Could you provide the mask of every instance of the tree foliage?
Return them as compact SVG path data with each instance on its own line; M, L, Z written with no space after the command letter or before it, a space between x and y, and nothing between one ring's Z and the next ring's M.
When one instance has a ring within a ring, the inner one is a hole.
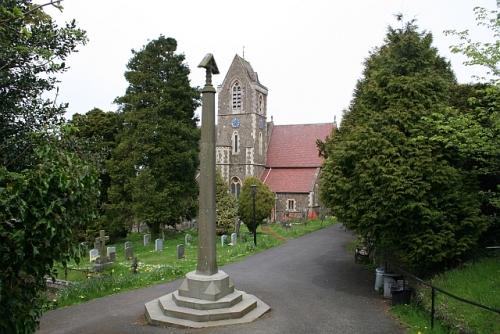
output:
M87 160L93 163L99 173L100 188L99 209L100 217L92 226L88 226L87 235L93 237L97 234L100 229L105 229L112 239L126 236L127 230L123 224L117 224L105 218L105 206L108 202L108 193L111 182L111 178L106 165L118 143L118 135L122 128L122 114L114 112L105 112L97 108L95 108L83 115L77 114L73 115L71 123L76 129L72 134L75 141L75 146Z
M478 26L486 29L491 32L492 42L487 42L473 41L468 30L461 31L451 30L445 31L445 34L458 37L460 42L450 47L453 53L460 53L466 56L467 60L463 64L470 65L479 65L487 68L487 74L492 77L492 83L499 83L500 75L500 14L497 10L490 10L480 7L474 7L475 18ZM478 77L480 80L485 78Z
M146 222L156 235L161 225L173 225L184 217L189 218L195 216L198 190L195 178L198 165L198 147L199 133L194 112L199 105L199 91L189 85L189 69L184 62L184 55L175 53L177 45L175 39L161 36L145 45L140 51L132 51L133 55L128 64L125 76L129 84L125 95L116 99L123 114L124 128L119 137L119 144L114 150L108 166L112 181L109 193L110 203L107 207L107 216L116 222L129 223L136 221Z
M254 231L257 229L258 225L262 223L264 219L269 218L274 205L274 195L268 187L257 178L253 177L249 177L244 180L239 199L238 210L241 220L248 226L250 231ZM255 202L255 226L253 223L253 208L252 185L256 185Z
M43 6L35 5L30 0L7 0L0 3L0 267L0 333L30 333L35 331L41 312L46 275L54 275L54 262L65 264L78 256L78 234L95 216L96 200L99 194L95 170L72 150L72 145L66 139L71 127L61 127L63 115L66 105L47 98L57 82L55 76L66 69L64 61L77 45L85 42L85 34L72 22L60 29L43 10Z
M96 170L74 154L62 150L58 141L54 139L50 142L38 145L31 156L32 166L20 172L9 171L5 166L0 166L0 264L3 268L0 272L0 333L27 333L34 332L43 306L46 275L55 276L54 263L58 262L64 265L72 259L78 259L79 255L78 241L79 232L86 229L87 224L95 220L98 194L99 196Z
M389 28L384 45L374 51L366 61L362 79L358 82L352 103L345 115L341 126L326 143L327 155L322 176L321 194L324 201L345 224L358 232L392 257L419 271L431 270L460 258L475 244L487 225L486 219L481 215L480 202L475 195L478 186L456 163L453 150L434 138L439 132L439 124L427 120L438 117L448 117L452 111L450 104L451 92L456 83L448 62L437 54L437 50L432 47L432 34L418 32L417 26L408 22L402 29Z
M68 55L75 50L77 45L86 41L85 33L77 28L74 21L61 28L57 27L50 16L45 13L42 8L33 4L31 0L4 0L0 5L0 164L19 171L25 166L30 165L30 155L25 153L33 149L31 134L61 123L67 104L57 104L55 100L47 98L42 93L53 91L57 80L55 74L63 72L67 69L65 62Z
M236 199L229 193L229 189L227 184L218 172L216 175L216 218L217 234L226 234L234 230L236 220L238 217L238 212Z

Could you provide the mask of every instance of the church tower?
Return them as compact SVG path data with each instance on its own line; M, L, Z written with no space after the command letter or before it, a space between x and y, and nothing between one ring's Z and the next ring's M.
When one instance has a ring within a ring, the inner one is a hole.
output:
M232 193L238 197L245 178L251 176L260 177L265 169L268 139L266 115L267 111L267 97L268 91L266 87L260 83L256 72L254 72L249 62L236 54L222 83L218 88L218 116L216 150L216 162L218 170L229 184Z

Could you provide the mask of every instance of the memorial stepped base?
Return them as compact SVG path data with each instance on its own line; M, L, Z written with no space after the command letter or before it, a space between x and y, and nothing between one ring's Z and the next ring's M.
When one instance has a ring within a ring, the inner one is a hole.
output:
M145 304L145 312L148 322L153 325L162 326L175 326L199 328L251 322L270 310L269 306L254 296L235 289L232 281L226 273L221 271L211 276L199 275L194 272L188 273L185 279L178 290L151 301Z

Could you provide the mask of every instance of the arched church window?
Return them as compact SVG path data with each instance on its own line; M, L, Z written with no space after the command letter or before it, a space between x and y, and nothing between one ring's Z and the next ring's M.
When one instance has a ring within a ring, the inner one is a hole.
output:
M240 193L241 189L241 180L237 177L233 177L231 180L231 186L230 184L231 190L231 194L237 198L239 198Z
M239 136L238 131L234 131L233 133L232 140L232 153L234 154L238 154L240 150L239 149L239 144L240 146L239 140Z
M262 94L259 94L258 107L258 112L259 114L263 114L264 109L264 105L263 96Z
M233 113L236 113L241 111L241 107L242 101L241 97L242 97L241 91L241 87L238 81L235 81L232 87L232 109Z
M259 132L259 154L262 155L263 153L263 139L262 132Z

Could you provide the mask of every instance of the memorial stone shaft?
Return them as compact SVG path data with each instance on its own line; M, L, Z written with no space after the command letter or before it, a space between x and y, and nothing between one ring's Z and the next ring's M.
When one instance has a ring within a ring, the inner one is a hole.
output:
M215 177L216 173L215 154L215 96L216 90L213 86L211 80L212 74L218 74L219 72L212 54L208 54L198 66L206 69L206 83L202 91L202 120L200 150L199 202L198 229L198 257L196 273L203 275L213 275L217 273L218 269L216 259L216 226Z

